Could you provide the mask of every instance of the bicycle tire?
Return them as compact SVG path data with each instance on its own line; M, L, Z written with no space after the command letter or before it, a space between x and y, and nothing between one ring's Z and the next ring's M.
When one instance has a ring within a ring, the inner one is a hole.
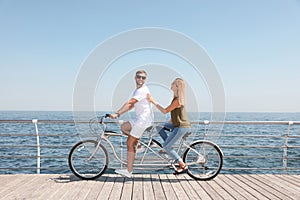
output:
M68 159L69 166L72 172L78 177L85 180L91 180L95 179L99 177L104 173L108 166L109 160L108 154L106 148L101 144L100 143L99 147L95 153L95 151L96 145L97 147L98 142L93 140L84 140L86 141L81 141L74 145L71 150L69 154ZM90 156L94 153L92 157Z
M220 172L222 168L223 162L223 155L221 149L215 144L209 141L196 141L191 144L185 151L183 155L183 161L188 165L188 169L187 174L191 177L196 180L210 180L216 177Z

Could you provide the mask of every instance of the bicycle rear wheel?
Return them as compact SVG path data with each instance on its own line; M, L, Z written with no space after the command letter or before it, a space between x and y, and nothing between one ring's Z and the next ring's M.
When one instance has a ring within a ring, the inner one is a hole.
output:
M185 150L183 157L183 161L188 165L188 175L195 179L196 180L208 180L212 179L218 175L222 167L223 163L223 156L221 150L218 146L211 142L207 141L197 141L193 143Z
M107 151L101 143L97 149L97 146L98 142L93 140L86 140L84 141L78 142L78 143L74 145L69 154L68 160L71 171L78 177L86 180L90 180L95 179L99 177L104 173L107 168L109 160L108 161L108 156Z

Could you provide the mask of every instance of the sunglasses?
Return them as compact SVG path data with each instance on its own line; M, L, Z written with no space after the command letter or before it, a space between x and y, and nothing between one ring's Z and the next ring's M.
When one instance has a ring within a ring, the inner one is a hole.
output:
M139 79L145 80L146 78L146 76L136 75L136 78Z

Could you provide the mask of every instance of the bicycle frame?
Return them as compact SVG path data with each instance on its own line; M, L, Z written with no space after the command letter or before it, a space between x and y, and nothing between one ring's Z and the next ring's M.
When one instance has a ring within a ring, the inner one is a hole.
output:
M153 131L156 127L152 127L149 136L147 145L144 141L140 140L139 139L139 143L146 148L141 159L139 163L134 163L134 167L138 167L157 166L164 167L171 166L175 169L177 168L176 167L174 163L174 160L170 160L165 157L160 155L157 151L153 150L150 145L154 134L153 135ZM104 131L102 135L100 141L99 139L95 152L103 140L106 141L110 148L112 149L114 157L118 160L118 162L126 166L127 162L121 159L116 152L114 144L110 141L109 137L126 137L127 139L127 136L121 133L118 133L110 131ZM150 151L156 156L162 160L160 161L164 161L166 162L161 164L149 163L144 163L148 151ZM185 143L186 138L191 133L189 132L180 140L177 152L178 154L182 148L188 148L194 151L197 155L202 156L198 152ZM164 148L158 147L160 151ZM196 140L199 141L206 141L204 140ZM94 153L92 153L91 157L92 157ZM192 163L191 163L189 164L194 164Z
M162 156L157 152L152 149L150 145L152 140L152 136L149 140L148 144L147 144L140 140L139 143L146 148L145 152L144 152L141 160L140 163L134 163L134 166L137 167L157 166L159 166L163 167L170 166L173 166L172 162L171 162L166 158ZM105 132L101 138L102 139L98 141L97 147L99 147L100 144L103 140L107 142L110 148L112 149L114 157L122 164L126 165L127 163L127 162L123 160L117 155L114 145L109 139L109 137L116 137L114 136L121 137L126 137L127 139L127 136L120 133L110 132ZM150 163L152 164L143 163L146 156L148 150L155 154L155 155L163 161L167 161L166 162L165 164L160 164ZM160 150L164 148L159 147ZM96 149L95 152L97 149L96 147Z
M92 119L90 125L91 130L98 135L97 140L86 140L79 142L73 146L69 154L68 160L70 168L75 175L81 178L89 180L101 176L109 165L109 152L114 155L116 162L126 166L127 164L127 160L123 158L123 148L120 154L116 141L118 140L111 140L111 137L116 137L120 138L120 147L124 148L122 137L127 138L127 135L113 131L106 130L106 123L102 120L111 115L108 114L96 120ZM178 142L177 153L181 156L183 160L189 167L187 174L196 180L208 180L213 178L218 175L222 167L223 161L223 153L217 144L206 140L196 140L190 141L186 139L193 132L187 132ZM163 147L159 142L155 140L153 136L158 135L158 126L151 126L145 130L145 134L139 141L143 148L143 153L137 153L134 165L134 169L157 169L157 167L166 167L173 168L176 172L178 165L174 159L166 155L162 154ZM84 151L80 153L85 144L89 147L89 145L92 145L92 151ZM98 152L100 148L100 156L106 159L102 161L97 158ZM111 151L106 150L110 147Z

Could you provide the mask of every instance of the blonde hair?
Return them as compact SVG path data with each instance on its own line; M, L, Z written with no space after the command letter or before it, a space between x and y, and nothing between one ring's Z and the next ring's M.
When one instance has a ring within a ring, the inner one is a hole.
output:
M185 81L184 80L180 78L176 78L173 83L174 83L177 88L177 94L174 94L176 98L177 96L179 100L179 104L182 106L184 106L186 102L185 84Z

